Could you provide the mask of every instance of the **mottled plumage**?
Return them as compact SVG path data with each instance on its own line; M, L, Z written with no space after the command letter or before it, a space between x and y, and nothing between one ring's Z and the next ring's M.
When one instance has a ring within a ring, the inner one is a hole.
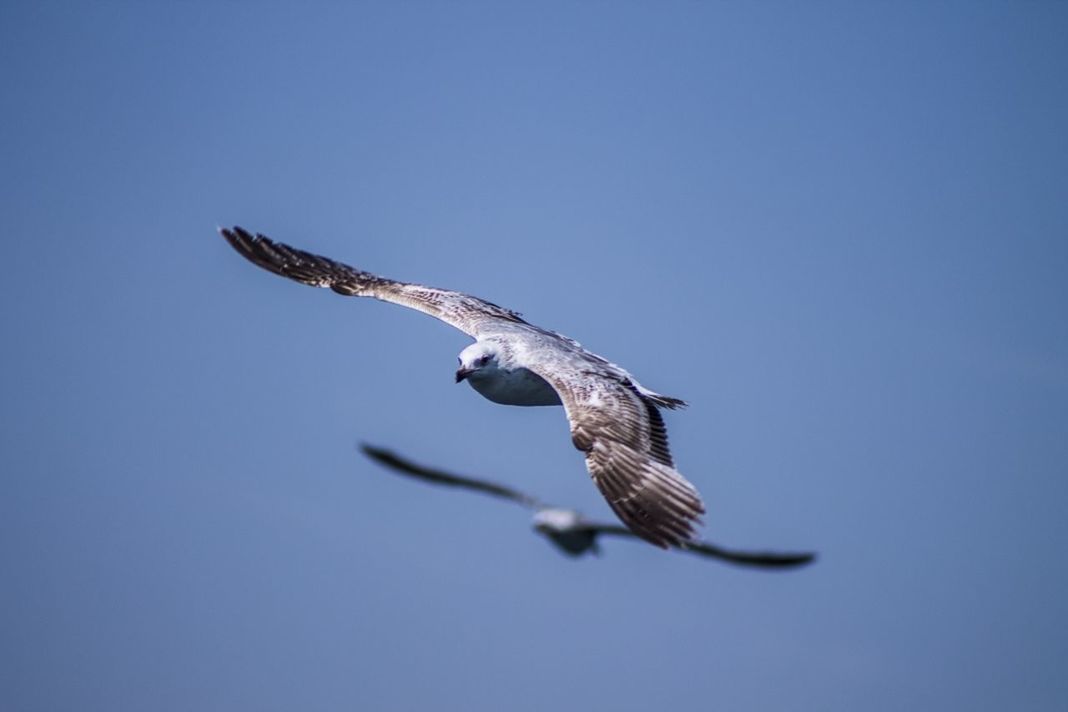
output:
M588 470L612 509L635 534L659 546L680 545L693 539L704 507L697 490L675 470L659 408L679 408L685 402L646 390L626 370L582 348L575 340L525 322L519 314L482 299L456 292L386 279L327 258L295 249L236 227L219 231L234 249L251 262L271 272L312 286L328 288L342 295L372 297L406 306L434 316L475 338L477 345L464 350L456 381L467 380L480 393L494 402L518 405L546 405L562 403L569 419L574 446L585 453Z

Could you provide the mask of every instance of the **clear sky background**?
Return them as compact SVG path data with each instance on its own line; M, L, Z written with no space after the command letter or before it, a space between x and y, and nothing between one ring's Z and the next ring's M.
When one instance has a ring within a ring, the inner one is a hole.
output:
M3 242L0 371L0 706L7 710L697 710L1055 710L1068 698L1068 9L1064 3L355 3L4 3L0 8L0 232ZM450 469L498 479L594 517L612 517L571 444L562 410L497 407L451 378L466 336L413 311L303 287L258 270L229 250L214 228L233 223L391 277L468 291L516 309L630 369L647 387L691 401L689 410L666 415L678 465L707 499L706 537L739 548L817 549L818 564L790 574L742 570L632 542L608 541L601 559L568 560L531 532L527 513L503 503L398 479L363 460L355 444L365 440Z

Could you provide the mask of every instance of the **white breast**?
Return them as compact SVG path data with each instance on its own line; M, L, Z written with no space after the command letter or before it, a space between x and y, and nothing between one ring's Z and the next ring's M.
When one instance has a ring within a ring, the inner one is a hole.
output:
M472 373L467 379L472 387L487 399L500 404L527 406L561 405L560 398L550 384L538 375L524 368L519 368L511 371L488 369Z

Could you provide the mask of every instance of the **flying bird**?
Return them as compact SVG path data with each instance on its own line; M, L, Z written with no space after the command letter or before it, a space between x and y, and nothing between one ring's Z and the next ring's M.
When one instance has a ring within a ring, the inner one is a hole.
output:
M665 549L692 540L705 508L696 489L675 469L660 408L676 409L685 405L684 401L647 390L623 368L589 351L570 338L528 323L516 312L463 293L387 279L234 227L218 231L239 254L263 269L311 286L328 288L344 296L364 296L399 304L431 315L476 339L460 353L456 382L466 381L479 393L495 403L524 406L563 405L569 422L572 442L585 456L588 472L614 512L629 529L642 538Z
M388 468L426 482L471 490L515 502L535 512L533 521L534 529L545 536L563 551L572 556L579 556L588 552L599 554L598 538L602 536L636 537L631 531L618 525L593 522L585 518L577 511L553 507L529 495L501 484L454 474L414 463L388 450L362 443L361 449L368 457ZM738 565L767 568L792 568L810 563L816 558L814 553L746 552L726 549L706 541L689 541L681 546L684 551Z

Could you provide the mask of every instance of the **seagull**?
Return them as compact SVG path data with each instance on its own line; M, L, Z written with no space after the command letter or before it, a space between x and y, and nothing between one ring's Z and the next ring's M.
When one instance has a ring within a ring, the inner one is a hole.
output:
M584 453L588 472L616 515L634 534L664 549L692 541L705 508L696 488L675 469L660 408L676 409L685 406L684 401L648 390L621 367L584 349L579 343L563 335L528 323L516 312L464 293L392 280L236 228L219 228L219 232L241 256L263 269L307 285L330 289L344 296L364 296L398 304L429 314L476 339L460 352L456 382L465 381L486 399L501 404L523 406L563 405L569 422L572 443Z
M362 443L360 448L367 456L383 466L426 482L468 489L515 502L534 511L533 528L545 536L560 549L571 556L577 557L589 552L600 554L598 539L601 535L631 538L637 535L620 525L592 522L576 511L553 507L527 494L500 484L454 474L417 464L385 449ZM765 568L792 568L810 563L816 558L814 553L745 552L725 549L707 541L689 541L681 547L684 551L738 565Z

